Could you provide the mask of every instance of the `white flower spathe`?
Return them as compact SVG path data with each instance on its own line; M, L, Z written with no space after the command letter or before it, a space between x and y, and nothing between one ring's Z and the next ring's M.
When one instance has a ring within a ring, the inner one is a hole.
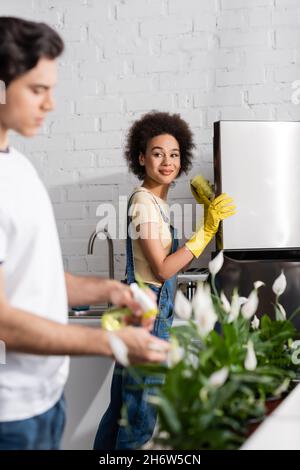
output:
M170 337L170 342L171 348L167 355L167 364L169 368L171 368L178 364L183 358L184 356L184 348L180 346L179 345L178 340L174 337Z
M210 273L214 276L219 272L222 267L224 260L223 251L220 251L216 257L208 263L208 268Z
M117 362L121 364L124 368L129 366L128 349L124 342L116 335L109 332L108 337L108 341L112 350L112 352Z
M246 302L242 305L241 312L243 316L245 319L249 319L255 314L258 307L259 301L259 300L256 288L250 293L249 297Z
M255 289L259 289L260 287L265 286L265 283L261 281L257 280L259 281L255 281L254 283L254 287Z
M150 297L144 289L140 288L138 284L137 283L133 283L129 286L133 294L134 299L139 303L144 314L145 313L157 310L157 305L155 301Z
M240 309L240 298L239 298L237 289L234 289L233 296L232 294L232 299L230 309L230 313L228 319L228 323L230 323L234 321L238 318Z
M192 310L192 305L180 290L177 290L175 298L174 306L174 310L177 316L182 319L184 320L188 320L191 318Z
M195 321L198 331L201 336L205 336L213 330L217 320L217 316L214 309L212 301L211 296L210 286L199 282L195 294L192 301L192 305L194 314Z
M184 369L182 372L182 377L186 378L190 378L192 377L192 373L191 370L188 369Z
M250 339L247 344L247 352L244 364L245 369L251 371L255 370L257 365L257 360L254 348L253 343Z
M260 321L256 315L254 315L254 317L251 323L251 326L253 330L257 330L259 328L260 322Z
M161 404L161 397L160 397L156 395L151 394L147 394L147 395L145 399L147 402L155 406L157 406Z
M279 303L277 303L276 306L276 320L282 321L286 320L287 316L286 312L283 306Z
M223 368L215 372L209 377L208 381L208 385L213 388L218 388L222 386L226 381L228 377L229 373L229 371L228 367L223 367Z
M221 298L222 305L226 313L229 313L230 312L230 308L231 308L230 304L226 296L223 291L222 291L220 295L220 300Z
M283 270L281 273L276 279L273 284L272 289L276 296L278 296L278 297L282 295L286 288L287 284L286 278L283 272Z
M240 306L241 306L247 302L248 300L248 298L246 297L239 297L239 302Z

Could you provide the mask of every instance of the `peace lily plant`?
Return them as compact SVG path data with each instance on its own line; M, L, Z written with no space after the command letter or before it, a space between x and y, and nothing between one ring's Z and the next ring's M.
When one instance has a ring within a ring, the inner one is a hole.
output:
M110 332L110 343L118 362L128 367L136 377L138 373L159 376L158 384L154 395L153 388L144 391L148 399L158 409L158 424L154 442L167 448L180 449L227 449L238 448L247 436L248 424L251 420L263 419L266 413L266 401L273 397L279 397L291 387L292 380L296 377L298 366L292 363L293 343L297 336L297 332L291 321L292 317L298 313L300 307L288 319L284 308L279 301L287 286L286 279L283 271L274 282L272 287L275 297L275 314L273 319L268 315L258 316L259 294L265 284L261 281L256 281L248 297L240 297L236 288L229 300L223 292L219 293L216 288L215 279L223 264L224 259L222 250L209 264L210 283L199 282L191 303L179 289L175 298L175 314L186 323L172 328L170 337L171 349L166 364L130 367L126 347L112 332L122 324L122 319L127 313L123 311L109 312L104 319L104 324ZM158 313L154 300L150 300L141 284L133 287L135 296L141 300L146 315ZM122 422L126 424L125 415ZM115 319L118 323L112 324Z
M148 365L131 368L134 374L145 373L162 378L153 395L153 389L144 391L148 399L158 409L158 422L157 431L154 438L155 446L161 445L165 448L182 449L227 449L238 448L246 438L249 420L264 418L266 411L266 401L270 398L280 396L288 390L297 372L297 367L291 360L293 349L293 342L298 334L279 301L286 288L286 279L283 271L273 284L275 314L274 319L267 315L258 318L259 293L264 287L264 282L256 281L248 298L240 297L236 288L229 300L223 292L218 293L214 279L224 263L222 250L209 264L210 283L199 283L191 303L178 289L175 299L175 312L186 324L171 328L171 350L166 364L158 365ZM124 353L124 364L128 364Z

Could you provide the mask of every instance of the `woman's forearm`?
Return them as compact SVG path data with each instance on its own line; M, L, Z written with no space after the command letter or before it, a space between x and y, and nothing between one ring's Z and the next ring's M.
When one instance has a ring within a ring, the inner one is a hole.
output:
M157 266L156 265L155 274L159 280L164 281L172 277L177 274L191 262L194 258L193 254L184 246L179 248L176 252L168 256Z

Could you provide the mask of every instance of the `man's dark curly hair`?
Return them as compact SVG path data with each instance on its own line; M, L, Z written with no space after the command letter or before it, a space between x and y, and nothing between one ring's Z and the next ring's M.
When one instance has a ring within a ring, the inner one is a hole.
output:
M192 151L195 146L193 139L193 135L187 123L181 118L179 114L172 114L165 112L152 111L146 114L136 121L132 125L128 132L125 150L125 156L130 170L141 180L145 178L145 167L140 165L139 160L140 153L145 154L148 141L154 137L165 134L170 134L178 141L180 150L181 168L178 176L183 173L187 173L191 166L191 162L193 157Z
M0 17L0 79L5 83L6 87L15 79L35 67L41 58L55 59L61 54L64 48L63 42L59 35L48 25L13 17Z

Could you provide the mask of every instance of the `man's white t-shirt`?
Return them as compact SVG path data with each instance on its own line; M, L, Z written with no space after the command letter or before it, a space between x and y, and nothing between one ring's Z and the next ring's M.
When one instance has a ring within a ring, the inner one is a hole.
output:
M67 324L68 312L66 289L61 252L54 216L50 200L45 188L32 165L22 154L11 148L8 153L0 153L0 261L4 274L5 292L10 305L48 319ZM60 399L68 375L69 359L65 356L53 356L6 352L6 364L0 364L0 422L31 418L48 410Z

